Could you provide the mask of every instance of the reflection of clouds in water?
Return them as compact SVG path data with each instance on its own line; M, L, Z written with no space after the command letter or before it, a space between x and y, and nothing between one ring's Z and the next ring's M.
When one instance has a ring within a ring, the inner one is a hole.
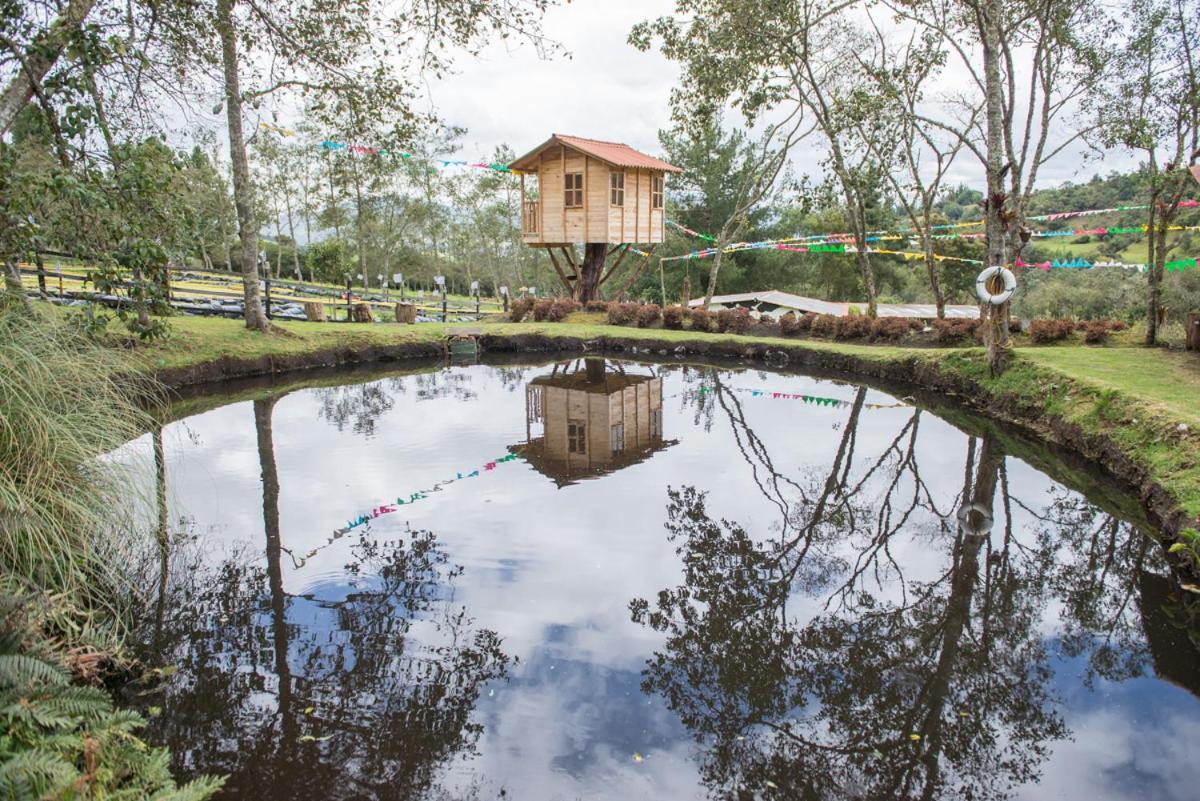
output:
M1200 742L1200 719L1196 718L1194 704L1178 697L1182 711L1152 716L1139 715L1127 706L1090 711L1066 721L1073 733L1073 741L1056 743L1038 786L1022 788L1013 797L1020 801L1049 798L1084 799L1095 801L1160 801L1193 799L1198 796L1195 758L1181 753L1180 748L1194 749L1195 743Z
M481 704L479 712L485 728L480 744L481 758L473 764L478 772L505 786L514 798L689 798L702 796L691 760L691 745L675 717L657 699L640 693L640 674L635 671L613 671L582 662L539 653L521 667L508 686L498 688L492 702Z
M662 634L631 622L627 603L680 583L680 562L663 529L667 488L693 484L708 491L711 514L737 521L757 543L780 537L780 507L767 499L737 446L730 418L711 395L688 398L705 375L693 368L655 368L664 377L664 434L681 444L613 474L560 489L520 460L451 487L399 512L374 520L364 532L381 542L395 542L411 527L433 530L452 563L465 567L452 601L469 609L475 625L498 631L506 654L519 658L511 684L498 684L476 711L484 727L479 756L448 773L516 791L516 797L689 797L697 794L694 744L659 698L640 695L637 679L648 655L662 646ZM274 410L275 451L280 480L281 545L299 556L325 543L333 529L366 510L502 455L525 436L525 382L549 369L466 367L369 383L370 391L386 393L387 403L355 411L370 416L371 437L356 434L349 414L341 427L322 422L324 390L302 390L282 396ZM239 403L190 418L166 429L173 517L193 516L209 547L263 541L262 503L252 404ZM954 502L963 489L966 436L925 411L911 454L944 520L920 507L888 545L908 584L937 582L954 556ZM778 470L812 492L806 477L823 475L846 432L847 410L747 397L739 409ZM985 549L1034 549L1068 533L1035 517L1063 492L1032 466L1009 456L1005 462L1009 490L1024 503L1012 505L1010 522L1001 513ZM352 537L324 549L300 571L283 559L283 588L328 600L341 590ZM851 476L858 476L885 451L914 414L913 408L864 411L856 428ZM809 378L745 371L722 376L726 384L852 399L857 387ZM905 596L897 571L885 561L861 581L880 603L896 604ZM1055 757L1044 764L1046 779L1071 772L1059 762L1082 749L1094 713L1067 718L1081 723L1076 745L1054 743ZM862 538L838 535L829 538L831 580L852 566ZM795 589L788 595L788 618L801 624L824 611L825 597ZM1064 628L1055 618L1070 609L1052 593L1032 627L1040 635ZM893 454L863 489L862 499L880 497L900 462ZM328 616L296 605L291 623L326 628ZM903 473L893 489L897 510L911 502L912 477ZM900 667L891 676L897 687L922 677ZM889 403L891 396L869 389L866 403ZM435 642L417 627L409 635L414 642ZM647 755L645 763L632 763L633 751ZM784 487L788 505L799 495Z

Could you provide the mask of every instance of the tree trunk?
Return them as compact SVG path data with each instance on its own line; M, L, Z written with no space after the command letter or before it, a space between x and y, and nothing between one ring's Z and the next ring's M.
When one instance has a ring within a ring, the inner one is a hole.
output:
M945 319L945 302L937 262L933 249L930 221L927 214L921 232L923 249L928 270L931 288L935 299L937 319Z
M250 180L248 162L242 124L242 101L238 70L237 39L232 12L233 0L216 0L217 28L221 39L225 96L231 161L233 170L235 205L237 211L243 282L245 327L265 332L269 331L269 324L261 305L257 264L258 237L254 218L253 189Z
M32 309L25 295L20 273L19 263L15 257L10 256L6 259L5 282L6 294L10 300L19 300L27 310Z
M605 264L607 252L607 243L586 243L583 261L579 266L579 275L577 281L576 299L582 304L598 298L598 288Z
M843 184L847 205L847 209L850 214L856 247L856 259L864 284L864 288L867 295L867 316L873 319L877 317L877 292L874 273L870 262L866 244L866 223L864 210L857 192L852 189L844 179Z
M1160 255L1163 251L1158 232L1160 225L1158 220L1160 191L1156 188L1151 192L1149 216L1147 227L1148 257L1147 261L1148 281L1146 346L1151 347L1157 345L1159 311L1161 303L1163 273L1160 264ZM1165 262L1165 257L1161 260Z
M300 266L298 255L298 245L296 240L292 209L290 201L290 193L286 192L284 194L289 234L292 240L293 250L293 264L296 276L299 280L303 280L303 275Z
M1006 198L1002 174L1004 153L1003 138L1003 86L1000 67L1001 47L1000 21L1002 17L1002 0L988 0L983 8L981 37L983 46L986 128L986 169L987 191L985 225L987 265L1006 266L1006 227L1002 216L1003 206ZM1007 365L1010 345L1008 326L1008 304L996 305L982 303L981 308L981 319L989 369L993 376L1001 374Z
M9 82L0 95L0 135L7 133L18 114L33 97L35 88L42 82L95 4L95 0L69 0L66 7L51 24L43 35L37 38L25 54L23 68L16 70Z

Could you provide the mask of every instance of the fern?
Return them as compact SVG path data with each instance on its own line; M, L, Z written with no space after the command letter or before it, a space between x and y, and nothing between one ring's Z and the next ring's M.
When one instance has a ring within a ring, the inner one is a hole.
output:
M167 801L204 801L222 786L222 780L204 778L178 788L170 773L168 751L149 747L133 733L145 723L137 712L115 709L110 697L98 688L72 685L64 669L29 654L18 653L18 638L0 633L0 801L38 801L42 799L64 797L113 801L138 801L149 798Z
M69 679L66 673L52 664L24 654L14 653L0 653L0 688L12 688L19 689L42 685L62 686L67 684Z
M57 754L35 749L20 752L4 760L0 767L0 798L4 801L36 801L48 796L57 796L74 781L78 774L75 767Z

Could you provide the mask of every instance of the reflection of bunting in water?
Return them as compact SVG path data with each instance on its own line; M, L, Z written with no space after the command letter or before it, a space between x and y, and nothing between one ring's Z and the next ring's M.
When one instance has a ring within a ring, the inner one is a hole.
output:
M446 479L435 484L428 488L411 493L406 497L402 495L397 497L394 502L381 505L373 508L367 513L347 521L345 526L334 531L324 548L351 531L377 518L399 511L400 507L410 505L426 498L451 484L467 479L477 477L484 473L492 471L499 465L517 459L516 454L506 454L468 473L457 472L455 477ZM308 553L296 563L296 567L302 567L308 559L316 555L321 548L317 548Z
M749 394L753 397L769 397L773 399L800 400L808 404L840 408L853 406L853 402L845 400L812 395L735 387L728 389ZM889 404L864 403L862 408L871 409L881 409L907 407L911 404L898 402ZM712 389L708 387L701 387L698 392L702 395L712 393Z

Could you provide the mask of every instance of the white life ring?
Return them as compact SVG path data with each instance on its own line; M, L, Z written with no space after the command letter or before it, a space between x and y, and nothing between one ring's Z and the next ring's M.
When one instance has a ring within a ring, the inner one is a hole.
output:
M976 282L976 293L981 303L998 306L1010 300L1015 291L1016 285L1016 279L1013 272L1002 266L992 266L983 270L978 276ZM988 290L987 285L990 280L999 275L1004 283L1004 290L994 294Z
M958 512L957 516L960 529L966 534L980 536L988 534L992 529L994 521L990 510L982 504L974 503L964 503ZM970 516L973 511L981 517L978 525L972 524Z

